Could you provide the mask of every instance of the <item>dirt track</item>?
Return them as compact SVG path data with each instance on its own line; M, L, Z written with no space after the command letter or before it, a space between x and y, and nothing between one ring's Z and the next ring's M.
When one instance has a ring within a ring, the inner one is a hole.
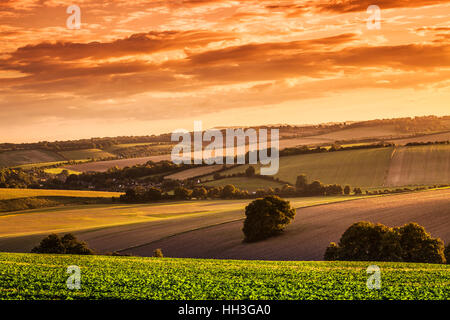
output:
M321 260L326 246L332 241L337 242L347 227L355 222L364 220L383 223L391 226L400 225L410 222L416 222L426 227L427 231L445 241L450 243L450 189L364 199L298 209L294 222L288 227L283 235L254 244L242 244L242 229L243 211L237 211L201 216L104 228L76 233L78 237L88 242L90 246L102 252L120 251L142 256L151 256L154 249L161 248L166 256L175 257L250 259L275 260ZM9 251L28 252L43 236L34 236L0 239L0 251Z

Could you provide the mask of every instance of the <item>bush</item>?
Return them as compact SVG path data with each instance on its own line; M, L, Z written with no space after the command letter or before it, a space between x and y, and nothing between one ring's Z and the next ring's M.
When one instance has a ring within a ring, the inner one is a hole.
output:
M448 265L449 263L450 265L450 244L449 244L445 247L444 254Z
M252 177L254 176L256 172L254 167L253 166L249 166L245 171L245 175L248 177Z
M286 201L276 196L268 196L261 199L257 199L250 203L245 209L246 218L244 222L243 231L245 236L244 241L249 242L259 241L278 234L282 232L286 225L288 225L295 215L295 209L291 208L289 201Z
M164 257L164 256L161 249L157 248L159 249L154 250L153 255L153 257L157 257L160 258Z
M349 195L351 191L351 189L349 185L346 185L344 188L344 193L345 195Z
M400 227L394 228L390 228L381 224L375 224L368 222L358 222L349 227L342 235L338 245L332 242L326 250L324 258L326 260L370 261L397 261L412 262L435 263L445 263L444 248L443 242L438 238L433 238L427 233L423 227L415 223L410 223Z
M49 234L46 238L42 239L39 245L33 248L31 252L34 253L63 254L73 254L88 255L93 254L93 250L89 249L86 243L78 240L74 235L69 233L65 235L61 238L56 234Z

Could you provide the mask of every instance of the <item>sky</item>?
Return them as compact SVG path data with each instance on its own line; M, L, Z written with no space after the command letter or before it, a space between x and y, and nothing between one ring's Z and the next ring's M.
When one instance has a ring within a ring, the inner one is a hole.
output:
M203 128L271 124L307 124L428 115L450 115L450 0L393 0L287 1L247 0L242 1L194 0L119 0L111 1L89 0L0 0L0 142L27 142L65 140L96 137L167 133L181 128L192 131L195 119L203 122ZM80 28L73 29L73 11L66 12L71 4L80 7ZM367 12L370 5L379 6L379 20L374 20L373 11Z

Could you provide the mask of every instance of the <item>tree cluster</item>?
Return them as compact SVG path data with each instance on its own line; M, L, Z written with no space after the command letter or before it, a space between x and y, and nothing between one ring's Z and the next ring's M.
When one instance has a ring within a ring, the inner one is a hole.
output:
M428 263L446 263L443 241L438 238L433 238L427 233L423 227L415 223L410 223L400 227L391 228L381 224L377 224L362 221L354 224L347 229L343 234L338 244L332 242L327 248L324 256L324 260L369 261L417 262Z

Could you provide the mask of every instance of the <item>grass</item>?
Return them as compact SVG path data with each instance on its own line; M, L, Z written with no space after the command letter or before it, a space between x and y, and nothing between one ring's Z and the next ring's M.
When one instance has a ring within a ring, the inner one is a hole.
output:
M51 196L70 197L81 197L86 198L90 197L94 198L101 197L107 197L109 198L114 196L117 197L121 195L121 193L114 192L92 191L68 190L62 190L40 189L20 189L4 188L0 188L0 200L5 200L22 198L35 197L47 197Z
M0 253L0 299L150 299L169 300L173 299L188 300L209 299L220 300L224 299L235 300L252 299L275 300L294 299L292 300L357 299L450 299L450 266L427 264L372 262L295 262L216 260L96 256L45 255ZM369 290L366 285L368 277L366 270L370 264L377 264L381 269L381 290ZM69 276L66 269L72 265L79 266L81 273L81 289L68 291L66 283Z
M78 150L68 151L63 151L59 152L65 159L70 160L96 159L99 159L115 157L115 155L105 151L98 149L82 149Z
M270 188L274 189L278 187L278 188L282 188L284 184L275 181L263 179L255 177L251 178L247 177L233 177L231 178L227 178L216 180L211 181L204 183L205 186L214 187L220 186L222 187L226 185L231 184L238 188L242 190L248 190L250 193L259 189L265 189Z

